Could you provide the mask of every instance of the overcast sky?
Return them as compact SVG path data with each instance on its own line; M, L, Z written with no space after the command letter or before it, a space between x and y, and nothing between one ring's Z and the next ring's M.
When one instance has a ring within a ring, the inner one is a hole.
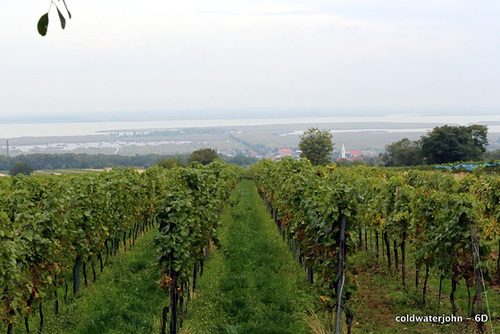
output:
M469 1L453 0L364 0L265 0L240 1L234 0L131 1L127 0L66 0L73 17L62 31L56 10L52 8L47 37L41 37L36 30L37 19L49 9L50 0L1 0L0 8L0 115L135 111L312 109L333 110L388 110L392 111L465 110L475 112L500 110L500 2L496 0ZM66 16L63 3L55 1Z

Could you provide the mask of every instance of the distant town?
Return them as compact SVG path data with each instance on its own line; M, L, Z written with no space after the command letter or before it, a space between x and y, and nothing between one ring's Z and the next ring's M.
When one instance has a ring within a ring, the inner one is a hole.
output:
M423 122L412 118L405 122L390 121L382 117L385 121L372 120L362 123L363 118L335 123L327 122L309 123L286 124L287 118L279 119L280 124L219 126L211 127L185 127L193 123L186 121L184 127L170 128L141 128L144 124L140 122L133 122L137 129L98 130L89 135L58 135L57 129L65 126L58 123L39 123L38 127L45 129L44 133L52 133L46 129L54 129L54 135L26 135L26 129L23 124L9 124L7 129L12 133L17 126L24 135L7 138L0 138L0 155L15 157L21 155L39 153L58 154L67 153L82 154L98 154L130 156L153 154L169 156L189 154L195 150L202 148L212 148L222 155L229 157L239 156L279 160L286 156L300 158L299 144L300 138L304 131L312 127L329 130L332 135L334 144L332 161L348 162L376 161L387 145L405 138L416 140L436 126L444 125L441 118L437 118L432 122ZM488 150L500 149L500 140L499 121L492 122L488 134L489 143ZM100 123L67 123L76 126L88 124L104 126ZM119 126L123 123L113 123L112 126ZM313 122L317 118L310 118Z

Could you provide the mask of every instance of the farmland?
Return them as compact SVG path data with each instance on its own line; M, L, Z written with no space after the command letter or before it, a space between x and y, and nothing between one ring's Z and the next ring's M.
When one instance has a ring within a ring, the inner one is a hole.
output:
M7 333L23 333L36 330L49 333L313 333L333 332L341 327L343 332L404 333L454 333L495 332L499 330L499 188L499 177L478 172L457 176L451 173L359 167L312 166L305 160L284 159L279 163L263 160L244 173L246 180L238 181L238 170L221 162L173 169L151 168L140 173L131 168L79 174L22 176L2 178L1 275L3 289L0 307L3 319L0 331ZM421 317L431 321L410 322L410 316Z

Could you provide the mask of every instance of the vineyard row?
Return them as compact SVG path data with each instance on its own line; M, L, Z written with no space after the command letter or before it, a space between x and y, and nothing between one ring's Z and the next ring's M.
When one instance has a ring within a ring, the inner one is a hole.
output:
M450 300L452 314L457 313L458 308L455 302L455 292L460 281L464 280L468 288L475 288L470 301L469 316L485 312L483 305L483 280L491 279L493 270L498 270L499 259L491 260L491 245L496 245L500 238L500 177L482 174L470 174L459 178L448 172L435 172L413 171L401 172L378 168L340 168L332 166L312 166L305 160L284 159L277 163L263 159L252 170L262 197L268 205L281 231L290 241L293 252L308 269L310 283L316 277L322 291L322 300L329 311L337 310L337 328L340 327L341 312L344 311L349 333L355 316L358 284L356 276L357 269L350 260L357 251L368 250L368 237L375 234L376 250L377 257L385 253L388 269L399 271L403 288L407 290L410 285L421 286L424 305L430 272L436 273L440 279L439 295L443 280L451 280ZM484 331L485 323L478 322L479 331ZM410 272L415 274L413 283L409 283ZM412 261L408 263L408 247L411 251Z
M79 274L83 271L87 282L85 265L90 262L95 280L95 263L100 264L101 270L107 257L116 254L121 243L124 249L130 248L143 231L154 226L161 230L156 242L158 253L158 283L167 292L166 305L163 312L163 332L170 326L170 333L176 333L179 315L186 311L188 302L202 268L206 250L210 242L216 242L216 231L219 213L236 181L237 174L234 168L220 161L216 161L207 166L196 164L186 168L166 169L155 166L140 174L133 168L115 169L97 174L56 176L18 176L0 180L0 293L0 327L10 333L23 319L28 333L28 318L34 306L40 313L40 332L43 327L43 301L54 301L56 314L59 307L58 288L72 279L74 295L78 293L80 280Z

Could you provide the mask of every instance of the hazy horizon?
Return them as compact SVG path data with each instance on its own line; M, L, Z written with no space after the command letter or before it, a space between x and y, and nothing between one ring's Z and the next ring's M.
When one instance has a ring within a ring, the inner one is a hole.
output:
M168 120L211 120L234 119L244 119L281 118L285 119L290 118L359 117L381 117L394 116L396 119L402 116L411 115L444 116L468 116L480 118L480 116L498 115L498 121L500 121L500 113L495 110L476 110L472 111L466 110L405 110L398 112L391 110L361 110L357 109L342 111L330 111L318 109L302 110L289 110L276 109L272 110L195 110L165 111L93 112L86 112L67 114L62 113L42 114L0 115L0 122L21 124L30 123L43 123L86 122L122 122L139 121L137 122Z
M0 1L0 85L2 92L0 103L0 121L10 117L50 117L63 114L65 118L84 117L107 118L132 113L147 114L154 110L185 117L211 117L214 111L223 111L233 117L279 111L317 111L334 113L414 113L450 111L476 113L500 111L500 65L500 22L497 17L500 3L490 0L477 3L456 0L405 2L390 0L361 0L319 1L293 0L215 1L187 0L182 2L153 0L145 4L112 0L66 1L73 16L62 31L56 9L51 9L47 36L41 38L36 29L37 20L47 11L50 1Z

